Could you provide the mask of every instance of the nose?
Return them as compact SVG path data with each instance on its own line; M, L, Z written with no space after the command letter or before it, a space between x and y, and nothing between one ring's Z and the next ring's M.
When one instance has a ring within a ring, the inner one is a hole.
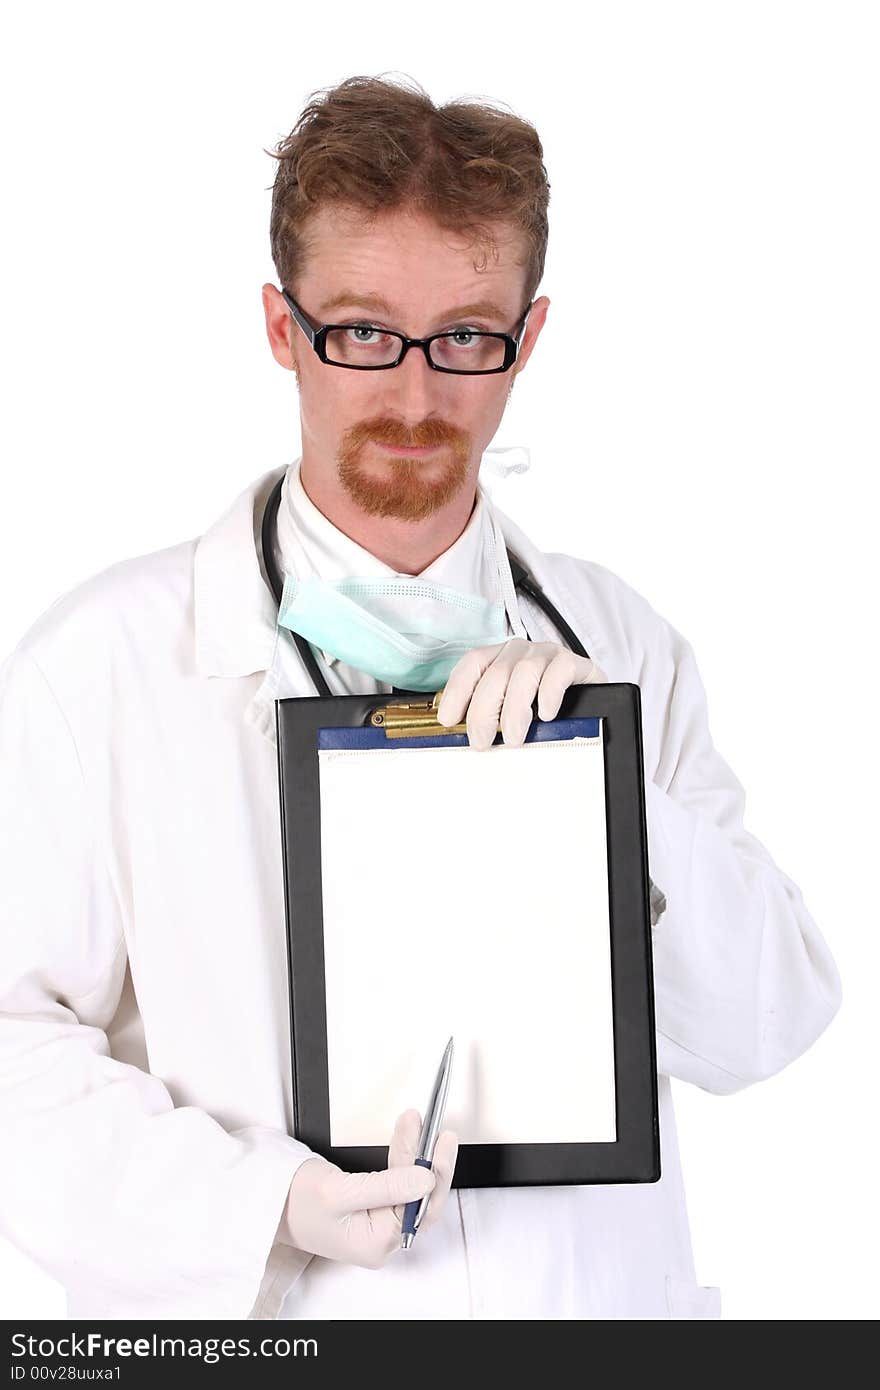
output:
M382 374L387 381L385 399L389 408L408 426L413 427L429 416L436 408L439 400L444 399L443 384L452 378L432 369L421 348L411 346L398 366Z

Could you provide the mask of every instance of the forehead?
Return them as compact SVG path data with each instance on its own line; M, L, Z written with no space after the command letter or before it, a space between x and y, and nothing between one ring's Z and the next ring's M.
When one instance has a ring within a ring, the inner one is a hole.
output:
M476 245L470 237L439 226L433 219L412 210L380 213L371 217L361 211L326 206L311 216L303 235L304 263L298 282L300 297L308 298L313 311L343 291L383 297L391 311L422 317L462 304L480 301L494 302L511 320L523 310L525 238L520 230L502 222L487 225L493 245Z

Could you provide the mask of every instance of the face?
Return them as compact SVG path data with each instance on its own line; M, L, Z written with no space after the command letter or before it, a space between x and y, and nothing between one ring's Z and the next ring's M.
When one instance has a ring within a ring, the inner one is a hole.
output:
M399 367L381 371L351 371L321 362L274 285L265 285L262 290L268 335L276 361L295 372L299 386L302 439L301 479L309 496L332 519L358 514L416 524L453 509L471 510L482 453L495 435L516 374L524 368L545 319L550 300L535 301L514 367L506 373L462 377L432 370L420 349L410 348ZM367 222L363 214L332 207L317 212L308 226L305 267L291 293L312 323L363 323L421 338L435 332L466 328L513 333L525 307L522 234L502 225L493 229L498 252L480 269L478 252L464 239L412 210L384 214Z

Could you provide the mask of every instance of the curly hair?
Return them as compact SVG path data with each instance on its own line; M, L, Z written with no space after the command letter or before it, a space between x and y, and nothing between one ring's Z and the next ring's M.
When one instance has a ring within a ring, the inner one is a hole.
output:
M308 219L322 206L334 204L371 216L406 208L430 216L439 226L467 237L479 253L478 269L497 251L491 224L507 224L524 235L526 300L531 300L543 274L548 235L549 186L540 140L534 127L514 113L464 98L437 107L421 86L386 81L381 77L354 76L331 88L313 91L292 132L266 153L279 162L272 192L270 239L272 257L281 284L292 294L306 257Z

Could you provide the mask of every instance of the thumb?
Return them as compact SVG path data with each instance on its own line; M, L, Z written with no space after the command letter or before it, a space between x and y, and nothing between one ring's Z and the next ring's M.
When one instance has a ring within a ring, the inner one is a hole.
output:
M421 1166L414 1165L396 1166L375 1172L347 1174L338 1205L340 1212L347 1213L375 1208L402 1205L420 1199L433 1190L437 1179L432 1171Z
M390 1143L387 1159L387 1167L413 1165L417 1152L422 1120L419 1112L411 1108L398 1117Z

